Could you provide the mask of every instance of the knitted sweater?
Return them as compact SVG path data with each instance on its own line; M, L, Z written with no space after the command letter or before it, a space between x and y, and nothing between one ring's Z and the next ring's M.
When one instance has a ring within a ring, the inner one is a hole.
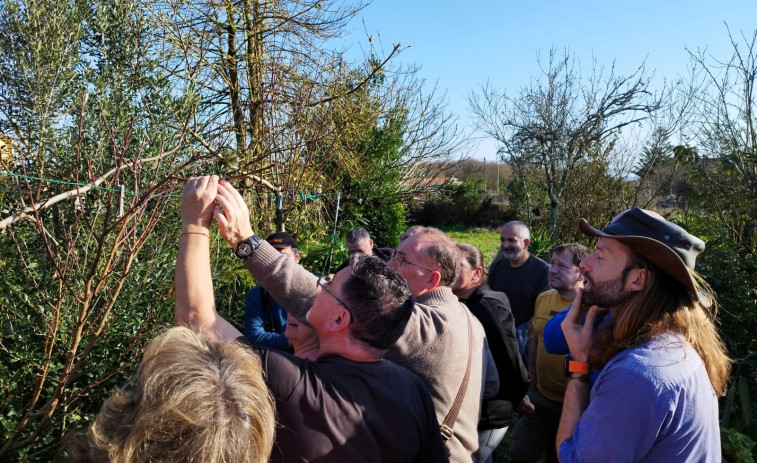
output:
M447 442L451 462L472 462L472 454L478 449L478 437L477 428L482 400L495 395L500 386L493 360L489 351L482 326L455 297L450 288L440 287L417 298L415 307L404 333L393 348L387 354L386 358L404 366L424 380L431 393L438 422L442 423L456 397L467 366L469 345L468 332L468 319L472 328L472 344L470 377L465 396L454 427L454 436ZM245 266L259 283L291 314L300 319L304 318L317 292L317 277L278 252L264 241L251 257L245 261Z

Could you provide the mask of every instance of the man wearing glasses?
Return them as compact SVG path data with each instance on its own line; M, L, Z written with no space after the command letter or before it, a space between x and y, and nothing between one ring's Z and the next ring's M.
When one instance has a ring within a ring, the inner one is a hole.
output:
M275 399L279 424L271 461L408 462L449 461L440 437L431 397L423 381L403 368L383 359L384 355L402 334L413 310L414 302L410 289L402 277L378 259L363 255L351 257L349 266L332 277L317 278L309 273L279 280L283 286L296 283L309 285L311 299L297 311L289 311L299 317L305 315L320 339L318 358L313 362L274 350L254 350L260 355L267 383ZM299 266L252 233L242 197L227 183L219 186L217 176L188 179L182 198L182 233L175 274L177 323L201 332L214 339L245 341L240 332L217 313L214 300L209 257L209 229L214 213L222 237L235 245L236 253L249 266L254 257L276 267ZM289 300L281 299L287 309Z
M439 230L425 227L401 242L389 266L404 277L416 301L405 330L397 341L388 346L387 358L408 369L424 380L430 391L438 421L452 461L475 461L473 455L478 448L478 425L482 399L492 397L498 392L499 382L495 366L487 345L483 328L451 291L451 286L456 280L459 259L456 244ZM241 195L227 182L221 181L218 185L218 208L215 214L222 236L242 256L246 255L244 265L258 282L295 317L302 319L310 307L308 318L313 325L323 322L318 311L318 291L315 277L300 266L282 257L253 234L249 221L249 212ZM368 322L365 327L376 333L384 329Z

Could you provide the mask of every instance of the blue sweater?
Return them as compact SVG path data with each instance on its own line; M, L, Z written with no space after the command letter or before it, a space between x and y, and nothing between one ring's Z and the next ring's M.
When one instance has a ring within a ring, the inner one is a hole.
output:
M683 340L682 336L668 333L659 336L642 345L625 350L614 357L602 370L590 393L590 403L576 425L572 438L563 442L559 449L559 460L565 462L721 462L721 450L717 397L711 385L703 362L694 349Z

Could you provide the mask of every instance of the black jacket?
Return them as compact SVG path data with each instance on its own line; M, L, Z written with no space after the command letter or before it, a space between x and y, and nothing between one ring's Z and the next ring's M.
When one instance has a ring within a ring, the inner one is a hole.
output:
M487 283L483 283L468 299L461 300L477 318L483 326L487 339L498 373L500 384L500 390L494 398L484 401L479 424L479 429L492 429L508 426L514 404L518 404L528 392L530 376L520 356L514 321L507 296L501 292L493 291Z

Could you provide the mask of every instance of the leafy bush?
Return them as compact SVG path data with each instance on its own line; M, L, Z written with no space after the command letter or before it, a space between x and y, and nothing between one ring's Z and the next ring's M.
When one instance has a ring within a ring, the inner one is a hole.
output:
M756 443L748 436L732 428L721 428L722 455L724 463L754 463L754 458L752 454L752 450Z
M429 226L446 226L454 224L463 224L474 227L498 227L514 217L512 210L500 204L494 203L492 198L486 195L485 180L480 178L469 178L463 182L449 183L440 190L439 195L414 206L411 211L410 218L411 223Z

